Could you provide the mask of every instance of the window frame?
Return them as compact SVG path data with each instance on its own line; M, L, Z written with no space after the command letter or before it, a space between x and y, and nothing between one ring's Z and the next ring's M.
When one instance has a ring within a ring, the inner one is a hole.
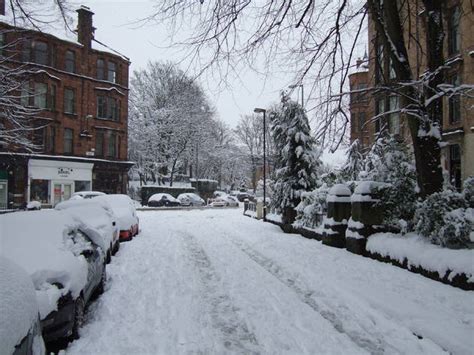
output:
M34 82L33 107L35 107L42 110L48 109L48 84L46 83L38 82ZM38 90L39 87L41 87L45 90Z
M116 122L120 122L121 105L121 101L112 96L102 95L97 95L97 99L96 101L97 105L96 116L99 119L104 120L108 120Z
M448 116L449 124L452 125L458 124L462 122L461 107L461 100L460 95L456 94L454 95L448 96ZM458 73L453 73L455 74L450 75L448 79L449 83L454 86L459 86L461 82L460 77Z
M117 156L117 136L116 132L110 131L108 135L107 150L107 157L110 158L116 158Z
M63 153L66 154L74 154L74 130L70 128L64 128L63 137ZM70 137L68 137L66 133L70 133ZM70 151L68 148L68 150L65 148L69 147L69 144L70 144ZM68 144L65 143L69 142Z
M461 35L460 31L461 19L461 7L457 4L448 9L447 30L447 51L449 56L455 55L461 52Z
M113 61L108 61L107 64L107 81L114 83L117 83L117 72L118 74L117 67L117 63L116 63Z
M64 87L64 95L63 110L65 114L73 115L77 115L76 104L76 92L75 88L68 87ZM71 100L72 102L72 110L68 110L69 106L68 104L71 104ZM68 97L67 93L72 93L72 97Z
M97 130L96 132L95 141L95 155L101 157L105 156L104 155L104 148L105 136L105 132L101 130ZM101 139L100 140L97 138L101 137ZM100 147L100 149L97 148ZM99 143L100 141L100 145Z
M98 58L96 62L96 76L98 80L105 80L105 60L102 58ZM98 64L101 63L100 65Z
M65 72L76 73L76 52L70 49L69 49L65 51L64 68ZM68 56L68 54L72 54L72 57Z

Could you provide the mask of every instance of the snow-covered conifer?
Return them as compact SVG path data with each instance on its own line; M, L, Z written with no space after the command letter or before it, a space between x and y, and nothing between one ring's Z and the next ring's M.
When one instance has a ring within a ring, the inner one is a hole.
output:
M316 142L310 133L310 129L307 117L303 107L297 103L292 101L283 94L280 104L277 109L270 113L271 121L271 130L275 146L276 154L276 168L274 180L273 202L272 203L277 213L282 214L282 221L286 224L290 224L294 222L296 215L295 208L300 202L302 192L307 191L311 191L317 187L317 172L321 164L319 157L320 153L316 148Z

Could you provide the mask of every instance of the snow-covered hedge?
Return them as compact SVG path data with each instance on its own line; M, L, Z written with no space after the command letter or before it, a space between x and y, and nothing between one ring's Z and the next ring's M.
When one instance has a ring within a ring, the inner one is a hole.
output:
M414 233L409 233L406 235L387 233L373 234L368 240L366 247L367 251L398 261L401 265L406 263L408 270L417 267L432 272L438 273L440 279L447 277L447 281L452 281L455 276L465 274L468 282L474 283L474 250L450 250L431 244L424 238Z
M416 232L426 238L434 244L445 247L456 248L463 248L468 247L471 242L470 238L473 233L474 225L474 209L470 207L470 201L471 197L469 189L461 193L447 190L428 196L419 206L416 212L415 220L417 221L416 228Z

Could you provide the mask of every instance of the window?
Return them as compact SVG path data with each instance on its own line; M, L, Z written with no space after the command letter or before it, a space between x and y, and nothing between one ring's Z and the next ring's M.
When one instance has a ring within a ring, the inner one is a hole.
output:
M95 155L98 156L103 156L104 138L104 132L102 131L96 131L95 151Z
M32 93L31 91L29 82L26 82L22 84L20 100L21 104L22 105L26 107L27 106L31 106L31 102L30 102L32 97Z
M455 124L460 122L461 120L461 111L460 98L458 94L454 94L448 98L449 118L449 123L451 124ZM454 87L458 87L460 84L459 76L456 74L449 79L449 83Z
M6 41L5 38L5 33L1 32L3 33L0 33L0 56L4 56L5 54Z
M49 107L51 110L55 110L56 108L56 85L52 84L50 90L51 88L49 95Z
M23 61L32 62L39 64L45 65L49 65L48 44L44 42L40 41L25 40L23 48L23 54L22 52Z
M71 129L65 128L64 131L64 153L67 154L73 154L73 130Z
M75 188L75 192L86 191L90 191L91 189L91 182L89 181L76 180L75 182L74 180Z
M75 52L71 50L67 50L65 56L65 71L73 73L75 73Z
M33 47L34 57L32 58L35 63L44 65L48 65L48 48L47 43L38 41L33 41Z
M51 126L47 131L45 146L46 153L47 152L54 153L55 141L55 128Z
M389 132L392 134L400 134L400 116L399 112L393 112L389 114L388 120L389 128ZM389 111L398 111L399 109L399 97L397 96L390 96L389 99Z
M116 121L119 121L120 117L120 101L114 98L110 97L102 96L97 96L97 117L101 119L108 119Z
M451 184L459 191L461 190L462 177L461 176L461 152L460 145L454 144L449 146L449 171Z
M114 62L110 62L109 60L108 65L107 80L111 82L116 83L117 81L117 76L116 65Z
M376 103L376 115L379 116L380 114L380 117L377 117L375 121L375 132L377 133L381 131L383 125L382 124L382 119L383 119L382 115L385 111L385 101L383 97L382 99L378 99Z
M76 113L75 106L76 106L75 97L75 90L70 88L65 88L64 95L64 111L65 113L74 114Z
M48 92L47 88L47 84L43 83L35 83L34 86L34 106L41 109L46 109L47 107L47 96Z
M366 116L365 112L360 112L358 116L358 131L361 132L363 131L365 123L366 117Z
M381 44L377 44L376 49L376 64L375 79L377 83L382 82L384 77L384 66L385 68L384 61L384 48L383 44L379 43Z
M460 52L460 10L459 6L455 6L449 10L448 15L447 28L448 26L448 34L447 38L448 42L448 54L450 55L455 54Z
M108 157L116 157L116 143L117 145L116 133L114 132L110 132L108 142Z
M48 204L49 203L48 199L49 191L49 180L32 179L31 181L30 188L30 200L32 201L36 201L40 202L44 204Z
M97 62L97 79L101 80L105 80L105 63L103 59L98 59Z

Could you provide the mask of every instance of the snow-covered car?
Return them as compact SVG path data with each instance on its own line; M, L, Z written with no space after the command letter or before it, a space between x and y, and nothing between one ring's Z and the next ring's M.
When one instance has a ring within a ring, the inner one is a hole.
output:
M74 199L72 200L79 199L91 199L98 196L102 196L106 194L105 193L98 191L82 191L73 193L70 199Z
M109 194L101 196L95 197L94 200L102 200L107 202L111 207L117 219L119 230L119 241L126 241L131 240L134 236L138 234L139 230L139 220L136 211L135 204L131 198L127 195L121 194Z
M209 205L212 207L225 207L227 204L227 202L222 198L219 197L214 199L209 200Z
M148 206L152 207L175 206L181 206L181 204L179 200L175 198L171 195L166 193L156 193L158 194L153 194L148 200Z
M246 192L239 192L236 196L239 202L244 202L245 199L254 200L254 197L250 194Z
M205 201L198 195L194 193L181 193L177 198L183 206L201 206L205 205Z
M108 264L111 260L111 256L115 254L119 249L120 245L119 238L120 231L118 225L118 219L109 203L102 199L97 199L88 199L70 200L64 201L55 206L55 210L63 210L70 214L75 218L80 219L83 224L99 231L102 237L102 244L100 244L101 248L106 252L106 260Z
M46 343L63 338L77 338L79 329L83 322L85 308L92 296L103 291L106 278L105 259L105 254L100 246L101 238L100 233L85 225L78 219L63 211L51 210L20 212L0 215L0 254L12 259L28 273L32 280L35 287L41 321L43 337ZM88 229L87 235L82 229Z
M0 255L0 345L0 354L11 354L15 355L30 354L34 354L41 355L45 353L44 341L41 335L41 330L38 307L35 291L32 281L28 274L19 266L12 261L5 257Z
M239 205L239 200L235 197L227 195L227 196L220 197L226 201L226 206L231 207L238 207Z

